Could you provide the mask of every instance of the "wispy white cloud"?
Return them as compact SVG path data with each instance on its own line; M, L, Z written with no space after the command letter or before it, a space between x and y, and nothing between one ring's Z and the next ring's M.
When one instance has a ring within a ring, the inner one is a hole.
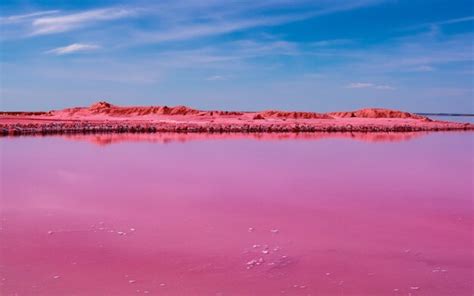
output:
M467 17L456 18L439 21L435 22L431 22L423 23L418 25L412 26L406 29L417 29L425 27L429 27L446 25L459 23L466 22L470 22L474 21L474 16L465 16Z
M227 78L223 76L219 75L215 75L213 76L207 77L206 80L211 81L220 81L227 80Z
M441 21L435 23L433 24L439 25L450 24L459 23L463 22L474 21L474 16L468 16L466 17L458 18Z
M374 84L373 83L359 82L352 82L347 85L346 88L360 89L361 88L370 88L374 86Z
M108 8L104 9L99 9L58 16L42 17L33 20L32 24L33 30L30 35L41 35L59 33L68 31L93 24L98 22L107 21L128 17L134 14L133 10L122 8Z
M21 22L30 21L35 18L47 15L55 14L61 11L57 10L48 10L46 11L39 11L31 13L24 14L18 15L13 15L5 17L0 17L0 24L13 24Z
M194 0L184 7L182 5L167 7L161 9L172 13L156 12L158 18L164 21L164 25L157 29L137 33L137 43L158 43L176 41L182 41L226 34L261 27L270 27L303 20L329 14L356 9L385 2L387 0L337 0L331 1L281 0L279 1L232 1L229 5L226 1L224 6L220 1L205 1L198 6ZM292 13L278 11L282 8L291 8ZM272 13L263 13L269 9ZM332 42L343 42L343 40L334 41Z
M50 53L58 55L63 55L75 53L80 52L94 51L100 48L100 46L92 44L87 44L75 43L67 46L55 48L46 52L46 53Z
M252 64L251 60L256 58L265 57L273 57L279 55L294 55L296 56L300 54L300 50L295 43L280 40L274 41L261 41L246 39L236 41L221 43L217 43L211 46L207 46L193 49L173 49L163 50L147 57L149 60L152 56L153 63L158 64L160 68L177 69L191 68L212 70L221 69L228 69L224 71L232 71L238 69L247 68ZM261 64L257 67L264 68L268 66Z
M351 82L353 83L349 83L345 88L354 89L368 89L387 90L394 90L395 88L389 85L378 85L373 83L365 82Z
M149 32L137 35L141 41L147 43L156 43L172 41L180 41L218 35L235 32L257 27L273 26L299 20L306 19L312 15L305 13L301 14L269 17L251 18L241 19L229 21L213 21L203 24L197 24L197 23L182 25L176 27L166 28L157 32Z
M466 33L451 35L440 34L435 36L424 33L419 33L400 38L395 38L387 41L387 42L363 49L358 48L352 49L344 49L320 52L330 54L336 57L346 59L348 63L343 64L345 68L350 67L352 71L362 71L369 73L380 75L415 72L442 72L445 67L464 64L467 66L472 64L472 41L474 37L472 33Z
M346 45L354 42L354 40L348 39L332 39L328 40L322 40L314 42L313 42L309 45L316 47L326 47L331 46Z

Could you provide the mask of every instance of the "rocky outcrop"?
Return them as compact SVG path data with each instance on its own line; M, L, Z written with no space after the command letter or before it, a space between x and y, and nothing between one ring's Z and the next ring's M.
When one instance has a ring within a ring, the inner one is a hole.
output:
M368 108L366 109L361 109L356 111L342 112L332 112L328 114L334 117L345 118L355 117L356 118L408 118L415 119L430 120L426 117L415 114L396 110L385 109L381 108Z
M52 113L50 112L41 111L35 112L33 111L29 112L15 111L0 111L0 116L45 116L52 115Z
M173 107L163 106L144 106L122 107L113 105L107 102L102 101L92 105L89 107L79 107L66 109L58 111L53 111L55 115L62 116L60 115L73 116L80 116L84 117L90 115L104 115L116 117L130 117L134 116L157 115L192 115L200 113L200 111L184 106L177 106Z
M259 112L259 114L266 118L273 118L298 119L332 119L332 116L328 115L329 114L311 112L287 111L269 110L267 111Z

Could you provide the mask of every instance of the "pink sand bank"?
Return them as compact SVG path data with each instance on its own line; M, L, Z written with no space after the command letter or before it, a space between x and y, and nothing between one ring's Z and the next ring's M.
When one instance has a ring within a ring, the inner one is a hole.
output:
M205 111L193 109L183 106L172 107L162 106L149 106L127 107L115 106L105 102L100 102L88 107L80 107L44 112L0 112L0 135L43 134L72 133L112 132L118 133L129 132L153 133L158 132L197 132L214 133L237 132L265 133L272 132L286 133L291 132L404 132L421 131L460 130L474 130L474 124L431 120L426 117L402 111L374 108L345 112L320 113L310 112L295 112L270 110L257 112L219 111Z

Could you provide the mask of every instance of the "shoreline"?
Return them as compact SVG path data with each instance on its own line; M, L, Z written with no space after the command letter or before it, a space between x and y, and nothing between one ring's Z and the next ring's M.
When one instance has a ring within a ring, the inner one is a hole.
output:
M106 133L256 133L305 133L360 132L364 133L383 132L417 132L440 131L474 131L474 124L434 120L424 116L402 111L376 108L372 108L350 111L324 113L270 110L255 112L225 111L206 111L194 109L184 106L134 106L126 107L113 105L106 102L99 102L88 107L79 107L43 112L0 112L0 136L31 135Z
M334 122L317 121L305 122L299 121L295 122L275 123L271 122L265 123L245 123L240 124L230 123L215 123L211 122L195 123L179 122L181 123L136 121L107 121L103 122L91 121L54 121L46 120L40 123L32 121L28 122L15 122L3 123L0 116L0 136L33 135L78 134L112 133L116 134L131 133L218 133L313 133L356 132L367 133L388 132L392 133L415 132L458 131L474 131L474 125L469 123L460 123L439 121L419 122L413 122L393 120L389 121L380 119L362 122L360 120L354 121L350 119Z

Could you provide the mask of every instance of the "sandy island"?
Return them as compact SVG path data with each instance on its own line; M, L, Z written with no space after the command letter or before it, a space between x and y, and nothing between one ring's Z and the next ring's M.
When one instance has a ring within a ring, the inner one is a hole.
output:
M128 107L116 106L106 102L99 102L87 107L79 107L43 112L0 112L0 135L6 136L15 135L93 133L154 133L158 132L189 133L272 133L349 132L408 132L429 131L474 130L474 124L432 120L427 117L411 113L394 110L375 108L363 109L355 111L323 113L279 111L271 110L255 112L221 111L206 111L194 109L184 106L169 107L165 106L144 106Z

